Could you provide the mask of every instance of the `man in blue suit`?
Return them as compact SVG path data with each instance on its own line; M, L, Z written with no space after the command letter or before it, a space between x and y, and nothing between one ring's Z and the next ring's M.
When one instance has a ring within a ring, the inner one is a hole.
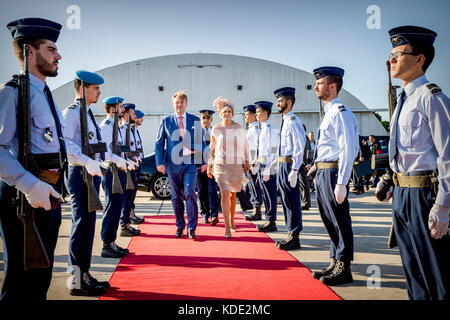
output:
M163 174L167 173L172 190L172 204L176 220L177 231L175 236L180 239L186 226L184 217L185 201L188 221L187 226L188 230L187 234L190 239L196 239L195 231L197 226L198 216L197 197L195 190L197 171L197 167L201 167L200 171L205 171L207 167L206 163L203 161L202 152L205 146L202 137L202 132L200 119L194 115L186 113L187 105L187 97L183 91L178 91L172 97L173 108L175 112L161 120L155 144L155 154L157 170Z

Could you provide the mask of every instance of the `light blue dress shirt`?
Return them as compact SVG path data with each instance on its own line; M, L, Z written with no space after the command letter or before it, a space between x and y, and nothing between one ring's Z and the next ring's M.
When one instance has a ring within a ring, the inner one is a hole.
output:
M316 162L325 162L338 161L338 175L337 184L347 184L351 175L353 164L359 148L358 137L358 126L357 121L353 113L341 103L339 99L335 98L324 106L324 116L319 128L320 132L319 140L317 142L317 151Z
M433 93L425 86L429 83L424 74L410 82L404 89L406 96L399 116L399 108L397 107L392 117L391 126L390 153L395 147L397 151L390 164L393 172L410 173L416 171L425 171L439 169L439 189L435 204L450 207L450 102L448 97L441 92ZM398 121L396 130L392 130L393 124Z
M23 168L23 167L17 159L18 153L17 117L18 89L3 85L0 88L0 179L6 182L8 185L13 186L25 193L29 193L31 189L39 179ZM29 74L30 84L30 117L31 145L31 152L37 154L60 152L60 147L55 122L44 89L46 84L31 73ZM49 142L43 135L49 130L52 132L53 140ZM56 112L60 120L61 125L64 133L64 125L60 111L56 106Z
M284 115L283 116L283 125L281 129L281 135L280 156L286 157L287 156L292 156L292 169L299 170L299 168L303 162L303 155L306 141L306 135L304 130L303 125L299 118L291 111Z

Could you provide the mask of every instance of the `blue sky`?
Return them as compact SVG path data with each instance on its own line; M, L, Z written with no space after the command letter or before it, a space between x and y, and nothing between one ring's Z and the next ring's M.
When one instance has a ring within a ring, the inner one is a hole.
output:
M391 49L387 31L393 27L407 24L424 26L437 32L438 36L435 43L436 57L427 73L428 79L440 86L447 95L450 88L449 66L450 46L450 1L446 0L401 0L393 1L387 0L297 1L279 0L275 1L257 0L181 0L149 1L131 0L126 1L48 0L34 1L16 0L12 3L0 0L0 40L2 44L11 44L11 37L5 25L12 20L24 17L40 17L57 21L64 26L57 44L62 57L58 77L47 80L52 89L72 80L75 70L84 69L94 71L137 59L172 54L203 52L241 55L265 59L311 72L316 66L335 65L345 69L344 88L360 99L368 108L387 108L387 78L385 62ZM11 46L4 45L0 55L1 63L0 82L6 81L19 70ZM80 7L80 29L69 29L66 24L71 14L66 12L71 4ZM374 13L366 13L369 5L376 5L380 10L380 29L369 29L366 22Z

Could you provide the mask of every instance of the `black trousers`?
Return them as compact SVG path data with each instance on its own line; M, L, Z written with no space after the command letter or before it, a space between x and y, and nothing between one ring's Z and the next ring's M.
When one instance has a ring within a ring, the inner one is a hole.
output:
M47 211L41 208L35 210L34 216L36 225L50 261L50 267L28 270L24 270L24 229L23 224L16 214L16 208L13 204L13 200L17 192L15 188L9 186L4 182L0 180L0 234L3 240L5 269L4 270L5 276L3 282L0 300L19 300L23 301L32 300L45 300L51 282L54 258L54 252L58 237L59 230L61 223L61 204L55 209ZM60 191L58 187L53 185L56 191Z

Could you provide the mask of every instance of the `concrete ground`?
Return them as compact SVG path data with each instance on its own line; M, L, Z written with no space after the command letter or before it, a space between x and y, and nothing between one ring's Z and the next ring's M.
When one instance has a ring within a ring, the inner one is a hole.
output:
M351 214L355 239L355 258L352 265L353 283L346 285L330 287L345 300L404 300L408 299L405 287L405 278L398 249L387 249L387 241L391 220L391 204L381 203L376 200L372 190L358 196L351 194L350 199ZM288 252L312 271L325 268L329 263L329 238L318 213L317 205L314 192L312 195L312 209L303 212L303 230L300 237L302 249ZM55 253L55 259L52 282L48 294L48 300L96 300L96 297L71 297L66 284L68 277L67 270L68 250L71 226L71 218L70 203L63 204L62 219L58 242ZM96 236L94 241L91 274L99 280L109 280L120 259L103 258L100 256L102 244L100 234L102 214L97 212ZM160 214L169 214L173 213L170 201L161 201L154 198L148 193L139 190L136 201L136 212L139 217ZM267 234L275 241L284 238L286 234L283 211L279 203L277 221L278 231ZM0 238L0 283L3 279L3 245ZM118 237L117 242L119 246L126 247L132 238ZM259 221L254 224L263 223Z

